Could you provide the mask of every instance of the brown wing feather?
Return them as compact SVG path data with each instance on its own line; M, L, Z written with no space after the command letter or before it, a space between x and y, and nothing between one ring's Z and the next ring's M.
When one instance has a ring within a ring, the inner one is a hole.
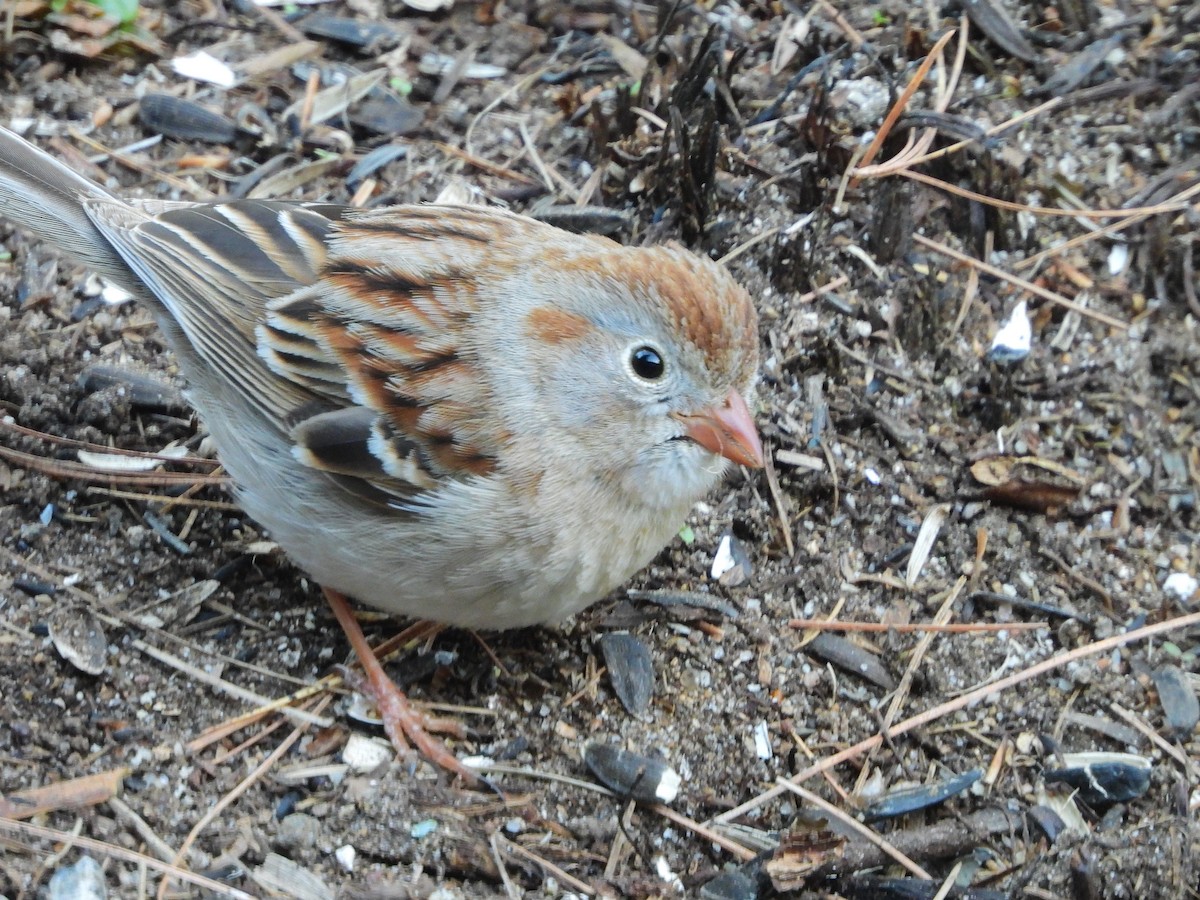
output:
M95 202L87 211L124 260L162 301L184 335L184 349L230 380L278 428L294 440L296 458L356 492L391 504L435 485L438 478L487 474L497 462L489 451L505 438L486 414L492 407L490 388L476 377L472 348L459 345L463 327L477 309L478 293L468 273L488 247L498 214L487 210L413 207L377 214L336 207L238 201L171 209L134 222L118 206ZM459 252L446 252L447 243L457 243Z
M310 292L270 303L267 322L259 337L271 366L294 380L307 377L311 386L314 366L332 367L345 379L339 387L355 402L379 413L385 431L400 436L415 447L422 464L439 477L488 474L495 466L495 457L481 448L497 446L497 428L485 413L493 404L489 386L477 378L472 348L461 346L462 325L476 310L477 292L473 280L463 271L444 269L428 270L364 264L334 253L323 272L319 297ZM408 260L403 239L396 231L389 232L388 259Z
M323 242L316 239L327 234L333 223L326 211L260 201L241 201L232 203L170 209L150 219L140 218L131 223L128 208L119 203L93 202L85 206L91 219L129 266L163 304L183 335L183 345L176 350L198 357L198 364L222 373L261 411L266 419L280 427L292 411L313 400L305 385L274 377L258 354L256 330L268 301L312 282L324 260Z

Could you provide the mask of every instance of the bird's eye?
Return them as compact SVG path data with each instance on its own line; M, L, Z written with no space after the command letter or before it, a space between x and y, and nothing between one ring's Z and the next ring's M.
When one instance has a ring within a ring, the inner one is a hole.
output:
M630 364L634 373L643 379L652 381L660 379L665 373L665 364L659 352L651 347L647 346L640 346L633 350L630 359Z

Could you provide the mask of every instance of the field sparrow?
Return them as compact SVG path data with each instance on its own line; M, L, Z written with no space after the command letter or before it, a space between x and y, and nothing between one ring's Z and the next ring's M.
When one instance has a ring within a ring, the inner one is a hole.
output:
M692 505L718 483L730 462L761 466L762 447L747 405L757 367L757 319L752 300L721 266L678 247L626 248L604 238L571 234L523 216L481 207L409 206L364 210L329 204L240 200L210 204L133 203L116 198L15 135L0 129L0 214L109 277L153 308L189 382L189 398L207 425L244 508L325 590L362 661L394 742L403 747L403 731L430 757L471 780L471 774L432 737L375 661L341 594L387 611L473 628L504 629L560 620L599 599L648 562L674 536Z

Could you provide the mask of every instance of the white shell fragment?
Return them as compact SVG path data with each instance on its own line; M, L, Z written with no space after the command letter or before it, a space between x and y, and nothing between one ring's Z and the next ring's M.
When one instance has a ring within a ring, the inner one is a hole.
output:
M1030 353L1032 341L1032 331L1027 309L1027 302L1023 300L1015 307L1010 316L994 337L988 355L990 361L1004 365L1013 365L1023 360Z
M745 583L751 574L751 563L748 555L738 539L727 531L720 539L710 571L713 579L728 587L735 587Z
M767 724L765 721L759 721L755 727L753 733L756 754L759 759L764 760L769 760L774 756Z
M359 774L369 773L388 763L396 754L390 743L356 734L351 734L341 754L342 762L346 764L352 773Z
M191 54L173 59L171 63L173 69L180 76L194 80L212 84L225 88L231 88L237 85L239 78L236 72L227 64L204 51L198 51Z
M1163 586L1163 591L1182 601L1190 600L1195 594L1200 585L1196 577L1184 572L1174 572L1165 579Z
M678 875L673 872L665 857L659 856L655 858L655 867L657 875L662 881L666 883L677 893L684 893L685 887Z
M75 863L57 870L50 880L46 896L51 900L104 900L108 896L104 873L99 863L91 856L82 856Z
M453 70L457 62L455 57L444 54L430 52L423 55L419 61L418 68L422 74L442 76ZM461 76L468 80L483 80L500 78L508 74L508 70L500 66L489 64L473 62L466 66Z
M107 655L108 641L101 622L97 616L85 607L59 603L51 615L48 623L50 638L60 655L86 674L97 675L104 671Z
M732 535L726 533L721 539L714 557L711 569L711 575L712 579L718 579L736 565L732 550Z
M133 300L133 295L119 286L105 279L101 279L102 286L100 292L101 300L108 305L119 305L127 302Z
M584 762L600 782L620 796L648 803L670 803L677 797L682 781L681 776L662 759L645 756L599 742L590 742L583 747Z
M158 468L163 464L163 460L146 456L135 456L124 454L113 454L79 450L76 455L80 462L92 468L104 471L129 473L148 472ZM178 459L184 459L189 452L186 446L179 445L174 447L165 448L156 455Z
M1129 245L1123 242L1119 242L1114 244L1110 250L1107 262L1109 274L1114 277L1120 275L1127 269L1130 258L1130 252Z
M356 849L351 845L346 844L336 849L334 854L336 860L343 871L349 872L353 872L356 858Z
M910 555L906 572L906 582L909 587L913 587L920 575L928 559L942 527L948 516L950 509L949 504L938 504L931 509L922 524Z

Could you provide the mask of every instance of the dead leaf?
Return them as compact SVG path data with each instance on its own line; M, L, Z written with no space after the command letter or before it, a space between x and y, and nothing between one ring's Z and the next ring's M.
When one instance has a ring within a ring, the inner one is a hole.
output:
M1034 481L1017 478L987 488L982 494L984 498L992 502L1036 513L1051 514L1066 506L1077 498L1080 489L1042 481Z
M41 814L64 809L78 809L99 804L119 795L123 781L131 772L128 767L118 769L54 783L43 787L13 792L0 798L0 817L15 819L26 819Z
M789 65L808 35L810 27L808 17L790 14L785 20L779 31L773 50L770 71L773 76L779 75Z
M771 859L766 862L764 868L777 891L784 892L801 889L810 875L825 865L843 858L847 841L846 837L826 829L811 833L784 833Z
M608 50L612 57L629 77L639 80L643 77L648 66L648 61L644 55L615 36L607 34L601 34L596 37L606 44Z
M1027 466L1044 470L1060 476L1079 486L1088 483L1085 477L1055 461L1032 456L994 456L978 460L971 467L971 473L981 484L992 486L1001 484L1014 478L1016 469Z

